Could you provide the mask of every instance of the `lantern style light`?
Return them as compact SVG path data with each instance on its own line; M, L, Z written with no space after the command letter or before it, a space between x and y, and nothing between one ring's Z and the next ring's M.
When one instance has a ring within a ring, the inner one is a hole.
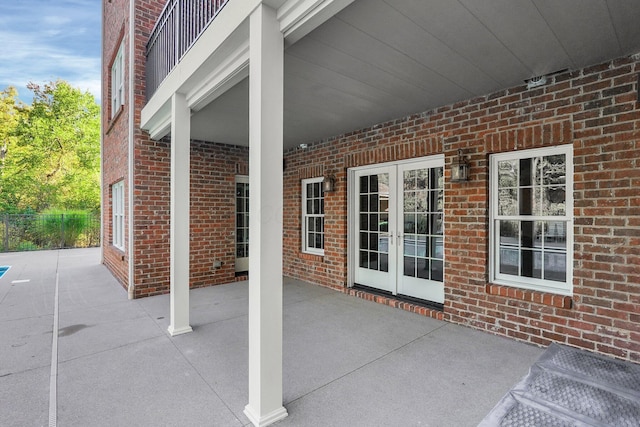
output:
M458 149L458 155L456 160L452 163L451 170L451 182L460 182L467 181L468 179L469 164L467 162L465 157L462 152L462 149Z
M325 175L323 181L323 189L324 193L328 193L336 191L335 190L335 178L331 175Z

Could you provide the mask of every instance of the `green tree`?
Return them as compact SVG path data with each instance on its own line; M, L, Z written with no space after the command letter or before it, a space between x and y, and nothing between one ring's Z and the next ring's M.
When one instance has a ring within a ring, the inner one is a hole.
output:
M13 157L8 154L10 150L12 152L17 145L16 128L22 117L27 112L27 107L17 99L18 92L15 87L9 86L0 93L0 212L14 212L20 200L15 188L15 176L16 172L13 166Z
M98 210L100 201L99 183L100 117L99 107L91 94L72 87L65 81L59 80L42 86L30 82L28 87L34 94L32 105L27 108L18 108L19 115L6 151L0 184L6 211L20 211L31 210L39 212L49 208Z

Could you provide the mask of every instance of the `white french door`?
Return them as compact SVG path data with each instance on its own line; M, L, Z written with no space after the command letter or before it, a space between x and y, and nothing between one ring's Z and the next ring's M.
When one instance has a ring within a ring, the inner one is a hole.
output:
M235 229L236 237L236 251L235 272L244 272L249 270L249 176L238 175L236 178L236 225Z
M443 278L444 274L443 243L444 230L443 211L444 192L443 187L443 156L436 156L417 160L350 169L351 212L350 233L350 248L354 283L375 288L392 293L413 297L438 303L444 303Z

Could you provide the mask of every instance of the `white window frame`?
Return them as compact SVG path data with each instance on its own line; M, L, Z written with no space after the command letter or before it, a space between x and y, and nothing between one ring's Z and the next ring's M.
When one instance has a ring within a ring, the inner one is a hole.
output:
M112 185L112 242L113 246L123 251L124 251L124 196L124 181L122 180Z
M114 118L124 103L124 43L121 43L111 68L111 118Z
M573 175L573 145L566 145L494 154L490 156L490 186L489 211L490 215L489 230L489 263L490 283L521 288L531 290L566 295L572 295L573 289L573 187L574 180ZM498 162L508 160L516 160L560 154L564 154L566 159L565 184L565 216L548 216L518 215L514 216L498 215ZM535 221L557 221L566 223L566 278L563 282L526 277L500 273L500 255L499 250L500 238L497 224L498 220Z
M317 255L324 256L325 235L324 220L325 215L324 210L322 214L309 214L307 211L307 184L321 183L320 188L322 192L321 201L324 201L324 193L322 189L323 177L318 177L316 178L304 179L301 181L302 185L302 211L301 228L302 252ZM322 249L309 246L308 238L307 221L309 217L317 217L322 218L322 231L323 247Z

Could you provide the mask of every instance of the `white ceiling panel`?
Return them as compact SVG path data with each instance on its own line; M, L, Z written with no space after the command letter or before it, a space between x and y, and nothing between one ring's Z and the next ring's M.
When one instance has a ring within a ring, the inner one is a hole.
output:
M285 50L284 121L285 148L316 141L385 121L521 84L527 79L564 69L577 69L621 56L640 52L640 0L355 0L352 4ZM248 82L244 81L192 116L192 132L195 138L213 141L248 145Z
M559 69L560 64L566 64L569 60L569 56L550 29L548 24L541 15L534 3L528 0L459 0L463 5L487 28L500 40L502 44L530 70L530 77L545 74Z
M622 55L622 51L617 39L606 1L602 0L535 0L535 4L540 13L571 59L572 64L571 68L575 68L577 64L583 64L589 61L597 61ZM593 52L601 52L594 57Z
M434 0L429 2L429 7L425 7L424 1L418 0L399 2L391 0L384 0L388 5L397 10L432 36L487 74L494 77L501 85L513 84L513 74L527 74L529 70L490 30L459 2L448 0Z

